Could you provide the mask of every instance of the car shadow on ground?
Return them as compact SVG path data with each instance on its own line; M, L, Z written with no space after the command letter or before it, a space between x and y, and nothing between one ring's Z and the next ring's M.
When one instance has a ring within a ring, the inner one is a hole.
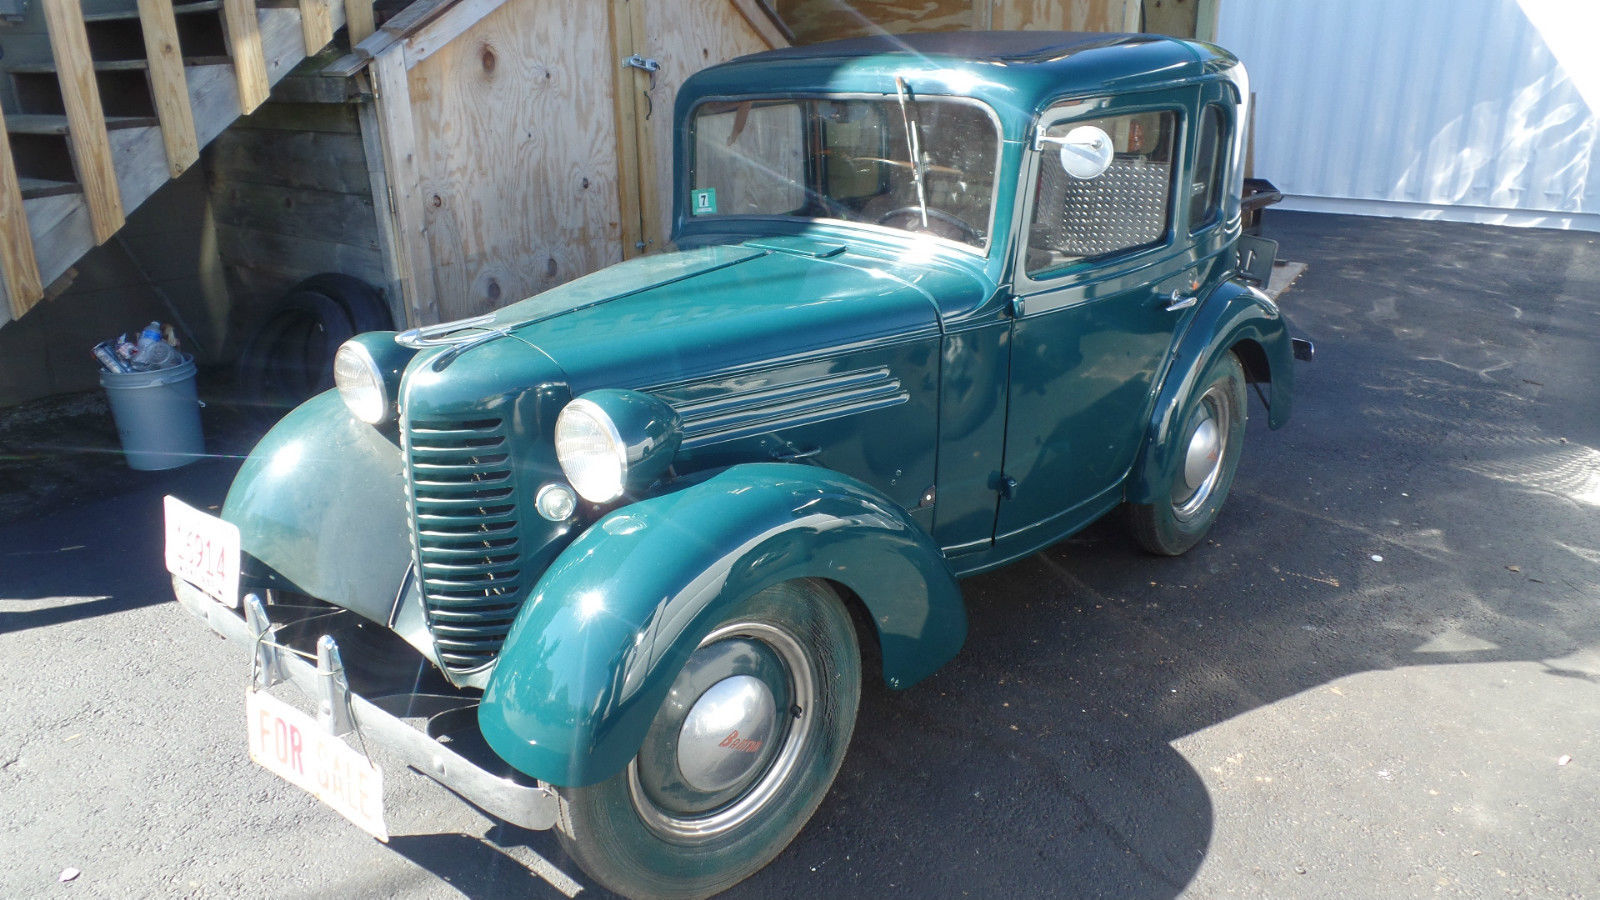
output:
M566 863L555 847L555 839L539 840L543 835L504 825L493 828L487 839L456 833L401 835L391 836L388 847L431 873L471 900L493 900L505 897L570 897L579 893L580 885L545 860L553 859ZM583 896L592 896L593 890L582 890Z

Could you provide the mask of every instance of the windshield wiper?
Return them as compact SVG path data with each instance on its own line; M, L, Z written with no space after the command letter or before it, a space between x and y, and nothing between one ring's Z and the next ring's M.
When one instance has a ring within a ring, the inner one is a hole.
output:
M923 229L929 228L928 210L924 180L924 166L920 144L920 124L915 104L911 99L909 89L904 78L897 75L895 79L898 101L906 134Z

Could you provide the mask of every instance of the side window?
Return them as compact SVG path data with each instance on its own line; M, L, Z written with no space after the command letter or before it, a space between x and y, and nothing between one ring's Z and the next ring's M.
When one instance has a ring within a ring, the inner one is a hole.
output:
M1083 259L1100 257L1161 243L1167 234L1171 211L1174 149L1178 115L1171 111L1155 111L1058 123L1047 128L1028 235L1026 270L1030 277ZM1064 168L1054 150L1072 129L1090 125L1103 131L1111 140L1111 158L1105 170L1091 178L1077 178Z
M1222 110L1218 106L1208 105L1202 114L1190 193L1189 229L1192 233L1216 220L1220 206L1227 141Z

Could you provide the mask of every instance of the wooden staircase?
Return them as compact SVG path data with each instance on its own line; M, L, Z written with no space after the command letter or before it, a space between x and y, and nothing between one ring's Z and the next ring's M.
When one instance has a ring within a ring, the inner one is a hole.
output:
M46 289L85 253L118 232L127 213L198 160L199 149L266 100L272 86L304 58L322 49L349 20L352 44L373 33L373 0L192 0L137 0L136 10L84 15L80 0L42 0L53 61L47 64L0 65L12 81L17 108L5 110L0 135L0 288L0 325L25 313L43 298Z

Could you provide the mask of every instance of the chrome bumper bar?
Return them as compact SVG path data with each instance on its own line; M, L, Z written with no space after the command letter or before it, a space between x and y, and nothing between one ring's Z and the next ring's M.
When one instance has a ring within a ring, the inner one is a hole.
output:
M256 688L265 688L287 680L317 701L319 722L334 736L358 730L367 746L377 746L406 765L434 779L484 811L507 822L535 831L553 828L557 818L557 796L543 782L530 786L489 772L398 717L349 690L335 641L326 635L319 640L317 666L270 641L272 625L261 602L253 595L245 596L245 618L178 577L172 579L179 603L224 638L253 650Z

